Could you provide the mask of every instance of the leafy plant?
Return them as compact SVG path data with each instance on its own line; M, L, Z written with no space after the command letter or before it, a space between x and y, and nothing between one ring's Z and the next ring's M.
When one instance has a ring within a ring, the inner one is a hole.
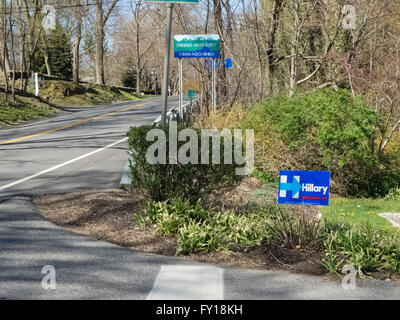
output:
M381 155L373 149L376 132L380 127L380 119L377 113L365 103L364 98L359 96L354 97L348 90L321 89L308 93L299 93L292 98L284 96L276 96L250 109L242 122L243 127L254 129L256 142L256 166L264 172L268 172L273 176L278 176L279 169L308 170L329 170L332 174L332 190L335 194L357 196L385 196L390 189L397 186L400 179L400 164L388 154Z
M204 208L199 204L192 205L187 201L180 199L173 199L165 202L150 201L146 206L147 217L135 217L141 225L153 225L160 234L177 237L178 243L177 254L189 254L195 252L203 252L220 251L231 252L241 248L250 248L264 244L285 247L291 249L301 248L318 252L322 254L321 264L331 273L340 273L344 265L353 265L360 276L364 276L368 273L382 270L398 274L400 273L400 234L389 230L378 230L372 224L353 225L328 221L319 221L311 220L302 215L284 211L274 205L264 206L254 211L241 214L230 211L220 211Z
M213 165L211 159L209 164L150 164L147 159L146 154L149 149L154 143L146 139L148 132L155 128L151 126L133 127L128 133L129 141L129 145L133 161L130 166L131 171L132 187L145 189L150 197L156 201L164 201L168 199L178 197L186 199L195 204L198 200L218 187L233 184L241 178L236 175L236 166L233 164L223 164ZM169 154L169 127L159 129L165 131L166 141L165 149L167 159ZM221 159L223 159L224 145L224 140L221 138L220 143ZM187 142L183 142L178 142L178 150ZM198 155L201 154L201 145L199 142L198 147ZM197 130L199 141L201 141L201 135L200 130ZM212 143L210 143L210 158L212 154ZM185 129L181 125L179 131Z
M269 225L269 231L273 240L274 244L294 249L299 246L304 249L319 249L321 245L323 228L322 224L318 221L308 219L303 215L298 215L280 210Z
M229 251L240 245L251 247L269 241L268 225L271 217L276 214L276 207L272 206L266 206L260 209L256 212L244 214L237 214L231 211L216 211L212 209L205 209L198 204L192 205L187 201L180 199L174 199L164 202L156 202L152 201L148 202L146 212L147 212L146 223L154 225L160 234L177 236L179 246L177 254L188 254L192 252L207 252L218 250Z
M390 189L389 193L386 195L385 200L396 201L400 201L400 188L398 187Z
M323 243L325 256L322 261L323 264L329 271L338 273L344 265L349 264L353 265L357 269L360 276L364 276L368 272L383 270L400 273L400 239L399 234L375 229L372 225L367 223L360 226L352 226L344 224L327 223L325 237Z

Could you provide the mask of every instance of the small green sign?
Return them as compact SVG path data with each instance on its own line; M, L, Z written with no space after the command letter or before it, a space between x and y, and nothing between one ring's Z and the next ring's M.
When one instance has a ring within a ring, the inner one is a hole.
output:
M190 99L191 99L195 98L196 94L195 90L192 90L192 89L188 91L188 95Z

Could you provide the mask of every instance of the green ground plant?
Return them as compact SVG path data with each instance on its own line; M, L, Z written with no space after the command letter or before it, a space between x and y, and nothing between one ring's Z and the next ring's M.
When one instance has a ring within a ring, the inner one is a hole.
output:
M387 201L400 201L400 188L398 187L396 188L392 188L389 192L384 199ZM399 210L396 212L400 212L400 207Z
M362 278L372 272L383 271L393 274L400 274L400 233L394 229L380 230L370 223L352 224L335 222L327 220L317 221L273 205L262 206L248 212L241 213L205 208L198 203L194 204L178 198L162 202L148 201L145 216L135 215L140 226L153 226L159 234L176 237L178 241L178 248L176 254L186 255L191 253L202 252L223 251L229 254L241 250L246 250L262 245L283 247L294 250L304 249L320 253L321 257L320 263L331 273L340 273L344 265L353 264Z
M359 225L355 225L332 223L326 223L324 238L324 245L323 249L324 256L322 262L326 269L332 273L340 273L343 266L349 264L354 266L360 276L364 276L366 273L384 270L393 273L400 273L400 237L399 232L377 230L373 225L366 223Z
M206 252L222 250L227 251L233 250L240 246L252 247L270 241L269 234L269 226L272 219L277 215L279 210L274 206L265 206L257 211L238 214L232 211L220 211L212 209L205 209L199 204L191 205L190 202L178 198L162 202L156 202L152 201L148 202L146 209L146 216L144 224L150 224L155 226L158 233L170 236L177 236L179 245L177 254L188 254L194 252Z

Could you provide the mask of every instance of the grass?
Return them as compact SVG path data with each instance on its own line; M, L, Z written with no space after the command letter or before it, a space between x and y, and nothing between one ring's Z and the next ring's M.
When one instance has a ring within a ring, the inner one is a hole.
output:
M366 223L370 224L376 228L382 230L389 229L396 229L386 220L377 214L387 212L400 213L400 201L387 200L381 199L358 199L336 198L330 200L330 207L321 207L321 212L326 221L338 223L347 223L351 225L360 225Z
M38 119L42 117L51 115L57 112L57 109L53 108L50 106L39 102L34 99L25 98L22 100L20 99L16 102L5 102L4 98L0 95L0 127L9 125L14 124L20 122Z
M81 83L77 85L66 81L53 81L42 81L43 87L41 90L41 96L51 103L60 106L66 105L71 106L77 105L82 106L97 105L125 101L136 100L144 97L136 94L133 89L121 88L109 86L104 86L88 83Z
M131 101L149 97L148 95L137 95L133 89L113 87L111 86L102 86L95 84L83 83L76 85L71 82L58 80L51 80L47 81L40 81L43 86L40 90L40 96L48 103L43 103L32 97L25 97L17 95L15 102L5 102L4 93L0 94L0 127L31 120L35 120L53 114L58 111L56 106L84 106L108 104L123 101ZM34 90L28 85L28 93L34 95ZM15 87L19 87L19 82L18 80Z

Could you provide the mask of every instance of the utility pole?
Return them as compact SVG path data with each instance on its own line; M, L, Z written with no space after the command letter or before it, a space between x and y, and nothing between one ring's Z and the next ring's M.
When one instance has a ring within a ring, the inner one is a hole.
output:
M166 118L168 102L169 75L170 51L171 42L172 26L173 3L168 3L167 10L167 25L165 45L164 67L163 82L162 108L161 121L161 125L164 126L166 125Z

